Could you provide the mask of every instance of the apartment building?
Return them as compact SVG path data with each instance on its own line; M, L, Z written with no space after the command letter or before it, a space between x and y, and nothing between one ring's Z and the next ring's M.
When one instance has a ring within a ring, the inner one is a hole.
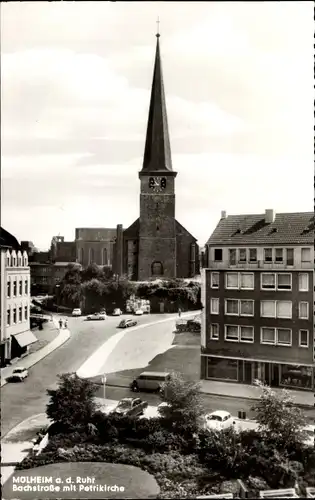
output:
M202 329L201 378L252 384L257 378L272 386L313 390L315 358L314 341L314 213L287 213L277 214L272 210L266 210L265 214L228 216L222 212L220 221L206 244L206 266L202 273L202 300L204 308Z
M0 244L1 250L1 366L5 366L12 358L19 357L26 353L29 345L38 341L30 329L30 269L28 263L28 257L26 252L21 250L19 243L13 235L1 228Z

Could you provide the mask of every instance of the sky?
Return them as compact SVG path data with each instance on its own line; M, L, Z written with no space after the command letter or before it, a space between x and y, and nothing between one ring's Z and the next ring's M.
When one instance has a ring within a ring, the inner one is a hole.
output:
M48 248L53 235L63 235L67 241L74 240L76 227L114 227L121 223L126 229L139 215L139 171L142 165L156 42L156 19L160 19L160 41L173 164L176 171L176 219L204 245L220 219L222 209L228 214L263 213L269 207L278 212L313 211L313 122L313 2L306 2L68 2L11 2L1 4L1 70L2 210L1 225L20 240L31 240L40 249Z

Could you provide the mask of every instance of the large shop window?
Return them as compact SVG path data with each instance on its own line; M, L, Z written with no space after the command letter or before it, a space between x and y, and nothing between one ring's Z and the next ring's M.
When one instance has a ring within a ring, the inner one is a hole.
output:
M207 374L208 378L212 378L226 380L238 381L238 361L233 359L220 358L208 357L208 364L207 368L208 368Z
M313 371L312 367L303 366L299 365L280 365L280 385L290 387L307 388L312 389Z

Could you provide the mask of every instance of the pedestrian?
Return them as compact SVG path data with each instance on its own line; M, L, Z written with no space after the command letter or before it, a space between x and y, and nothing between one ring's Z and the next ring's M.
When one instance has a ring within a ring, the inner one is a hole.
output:
M64 323L64 327L67 328L67 323L68 325L67 318Z
M59 324L60 330L62 327L62 323L63 325L61 317L59 320Z
M181 317L181 308L178 308L178 316Z

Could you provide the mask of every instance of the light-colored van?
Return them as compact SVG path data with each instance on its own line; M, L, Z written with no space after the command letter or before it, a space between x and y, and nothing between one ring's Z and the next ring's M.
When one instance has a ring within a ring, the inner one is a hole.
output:
M163 383L170 379L170 374L167 372L155 372L144 372L139 375L136 379L134 379L131 385L131 390L135 392L143 390L144 391L159 391Z

